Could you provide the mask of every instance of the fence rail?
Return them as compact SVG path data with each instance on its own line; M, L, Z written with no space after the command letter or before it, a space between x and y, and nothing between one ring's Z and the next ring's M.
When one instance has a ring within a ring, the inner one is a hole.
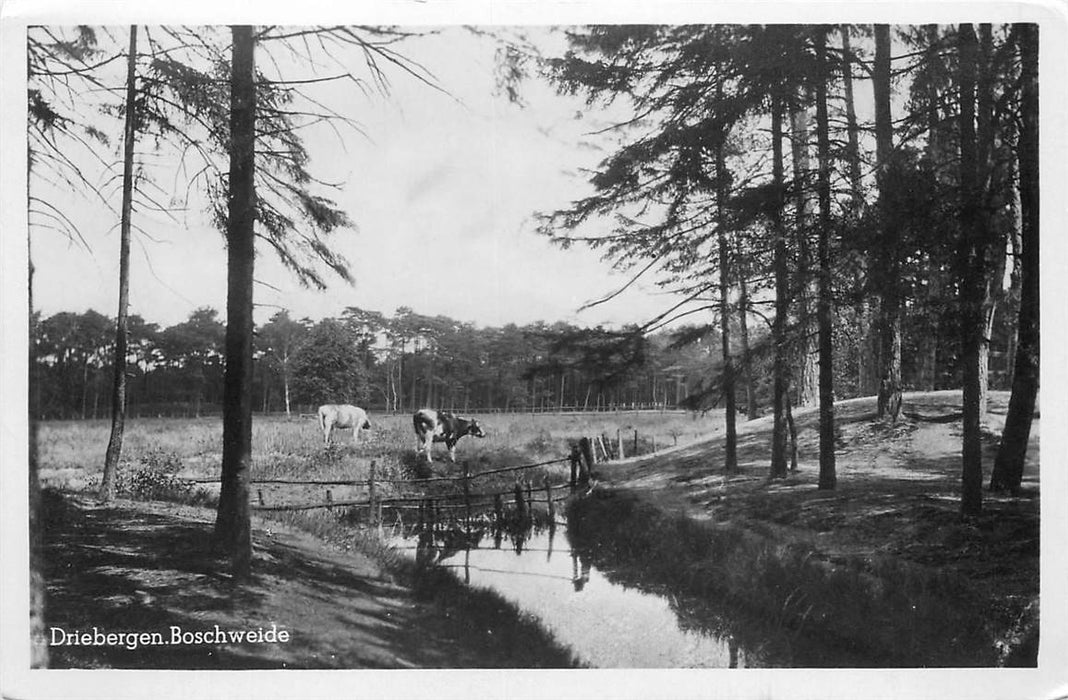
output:
M300 511L341 508L367 508L372 524L381 522L382 507L401 510L426 509L434 512L464 508L470 520L472 507L484 508L492 505L497 518L502 517L503 498L514 495L518 512L522 515L529 513L531 503L546 503L551 516L555 516L554 504L569 498L580 480L584 483L588 481L589 468L576 470L576 461L582 458L575 450L567 457L470 473L468 463L463 464L464 473L460 476L407 479L375 479L377 460L371 461L369 478L356 480L298 479L259 479L252 481L252 485L275 484L316 486L350 485L367 487L367 497L334 501L330 490L326 490L326 500L321 502L266 504L262 490L257 490L258 502L249 506L256 511ZM484 492L471 492L470 485L475 479L506 473L530 470L565 462L571 462L571 480L557 484L550 484L548 475L543 476L543 484L535 488L528 480L524 490L518 480L512 489ZM416 486L439 481L462 482L463 492L412 496L396 496L376 497L376 487L386 484L405 484ZM184 481L191 483L219 483L221 478L179 477ZM558 496L553 493L566 488L569 492Z
M272 478L252 480L252 484L323 485L369 486L372 482L368 479L356 480L279 479ZM468 478L473 479L501 473L531 469L566 462L570 459L566 457L533 464L512 466L479 472L470 474ZM444 481L464 481L465 477L461 476L453 477L443 476L412 479L377 479L372 483L381 484L396 484L400 483L419 484ZM183 481L194 483L221 483L221 477L181 477Z
M595 462L624 458L624 434L618 430L614 440L603 434L592 437L582 437L573 442L571 453L565 457L528 464L509 466L471 473L467 462L463 463L463 475L407 479L376 479L377 460L371 459L368 479L310 479L268 478L251 481L253 485L277 484L311 486L358 486L367 488L366 497L334 501L331 490L326 490L325 501L308 503L288 503L266 504L262 489L257 490L258 502L250 506L255 511L297 511L342 508L367 508L371 523L381 523L383 506L393 509L427 509L431 512L464 508L470 521L472 507L488 506L491 498L496 518L502 518L504 498L513 497L519 518L529 517L529 508L532 503L547 504L550 518L555 517L555 504L572 496L579 485L589 485ZM527 478L525 486L518 478L512 488L500 491L472 492L471 485L474 480L494 475L525 471L566 462L570 463L570 478L563 483L551 484L547 474L543 475L541 485L535 485ZM414 487L434 482L461 482L463 492L417 495L378 496L378 488L384 485L406 484ZM215 477L178 477L190 483L219 483L222 479ZM638 432L634 430L633 445L636 453L639 444ZM569 490L567 494L553 495L563 489Z

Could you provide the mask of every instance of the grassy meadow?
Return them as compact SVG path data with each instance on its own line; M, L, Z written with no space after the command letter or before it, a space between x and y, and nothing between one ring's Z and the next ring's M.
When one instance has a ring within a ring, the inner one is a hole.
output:
M538 463L567 457L572 442L582 436L605 435L615 445L622 434L626 456L632 456L636 443L640 455L709 437L722 429L721 413L698 415L681 412L619 412L572 414L474 414L487 431L487 438L464 437L457 445L457 465L449 464L444 444L435 444L429 473L422 457L415 454L416 442L409 414L371 415L372 429L361 431L360 444L354 444L351 431L335 431L326 447L315 416L256 416L253 426L253 481L268 479L366 480L374 460L377 480L401 480L424 476L458 476L462 470L460 463L467 461L473 473L504 467ZM120 496L213 505L219 485L211 483L190 484L186 479L211 479L220 476L223 425L218 417L204 418L140 418L127 420L118 486ZM38 426L38 461L43 485L74 491L92 491L98 487L111 424L104 420L44 422ZM365 498L365 487L353 485L307 486L284 484L256 484L267 505L323 502L328 487L335 502ZM566 478L570 468L564 463L522 472L524 478L539 484L545 475L556 484ZM381 484L379 494L385 496L423 493L404 484ZM513 484L517 473L506 473L493 483L495 489ZM473 488L488 489L487 480L478 480Z

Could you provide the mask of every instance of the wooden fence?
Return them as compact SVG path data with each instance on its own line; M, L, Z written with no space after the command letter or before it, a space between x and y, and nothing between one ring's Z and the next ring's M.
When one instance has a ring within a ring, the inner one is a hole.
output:
M616 460L637 454L640 446L648 446L648 441L641 443L638 431L634 429L633 436L618 429L612 438L605 434L577 439L568 456L536 463L497 468L471 474L468 461L463 463L463 473L458 476L436 476L412 479L389 479L378 476L378 460L371 460L367 479L313 479L267 478L253 480L252 486L268 485L331 486L355 486L365 489L365 495L361 498L334 500L333 489L325 488L323 500L303 503L268 503L261 488L255 488L256 501L250 507L258 511L300 511L342 508L366 509L371 525L381 524L383 507L395 510L418 510L420 520L435 518L437 513L463 509L470 521L472 509L492 507L496 518L503 517L503 504L506 499L514 501L515 511L520 518L529 516L531 504L544 504L552 518L555 514L556 504L570 497L579 488L589 484L594 464ZM513 487L499 491L474 491L472 487L480 480L505 473L522 472L568 462L570 469L568 481L552 484L546 474L536 487L529 478L524 482L518 477ZM382 487L388 485L414 488L437 482L456 483L461 487L458 492L412 495L381 495ZM182 479L192 483L220 483L220 477ZM651 442L652 451L656 451L655 437Z
M499 518L503 512L504 496L515 498L517 512L523 515L529 514L530 503L545 503L550 515L554 515L555 504L571 496L575 489L589 482L589 469L572 466L572 479L553 485L546 474L536 489L529 479L524 483L517 479L514 487L503 491L472 491L472 484L489 476L512 472L519 472L572 461L572 456L536 463L493 469L471 474L468 462L463 462L463 475L431 477L420 479L379 479L377 472L377 460L372 460L367 479L258 479L252 482L253 487L266 484L313 486L356 486L365 488L365 497L353 499L335 500L331 489L325 489L325 500L305 503L267 503L262 489L256 489L256 500L250 507L258 511L298 511L320 509L348 508L367 509L369 523L373 525L381 524L383 506L398 510L421 510L420 519L437 518L430 514L465 508L469 520L473 508L492 508ZM383 485L404 485L416 487L435 482L460 483L460 492L416 495L385 496L379 494ZM192 483L218 483L220 478L184 478Z

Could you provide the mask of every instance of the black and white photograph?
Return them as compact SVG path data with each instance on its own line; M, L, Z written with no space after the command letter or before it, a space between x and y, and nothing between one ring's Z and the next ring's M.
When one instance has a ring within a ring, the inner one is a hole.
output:
M1068 538L1064 327L1067 16L1064 3L827 4L430 2L296 5L16 3L3 12L2 300L2 696L29 697L833 698L1068 698Z

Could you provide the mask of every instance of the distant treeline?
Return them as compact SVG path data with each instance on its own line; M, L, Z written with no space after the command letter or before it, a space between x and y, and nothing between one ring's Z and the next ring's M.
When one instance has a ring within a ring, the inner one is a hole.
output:
M716 368L718 336L713 335L674 349L670 333L645 336L633 329L582 328L566 323L479 327L442 316L425 316L402 307L392 316L349 307L339 318L294 320L283 310L255 330L256 360L253 406L263 412L299 412L325 402L350 402L392 412L432 406L462 411L507 410L605 409L637 405L679 407ZM225 326L215 309L199 308L181 323L163 328L136 315L129 320L128 409L130 415L203 415L221 413L224 365L223 348ZM114 320L91 309L84 313L61 312L46 318L35 315L32 321L35 357L31 367L30 411L38 418L96 418L108 416L113 365Z
M283 310L255 330L256 358L254 405L258 412L301 412L325 402L350 402L393 413L428 406L464 411L608 410L637 407L701 409L719 404L722 366L718 329L692 325L648 335L635 328L584 328L562 322L480 327L443 316L425 316L402 306L392 316L350 307L338 318L294 320ZM186 321L163 328L138 316L130 317L127 408L132 416L195 416L221 413L224 360L222 352L225 327L215 309L199 308ZM35 357L31 366L30 413L41 419L99 418L108 416L113 365L114 320L91 309L84 313L61 312L42 319L38 313L31 320ZM751 348L737 348L739 355L750 355L751 369L741 379L739 402L742 411L752 402L754 415L770 402L767 332L754 332ZM959 386L954 353L948 354L936 373L926 366L906 367L906 386L931 389ZM855 358L847 341L835 350L842 356L837 366L839 399L858 395ZM991 366L991 386L1004 389L1007 377L998 351ZM793 398L798 405L810 402L799 390Z

